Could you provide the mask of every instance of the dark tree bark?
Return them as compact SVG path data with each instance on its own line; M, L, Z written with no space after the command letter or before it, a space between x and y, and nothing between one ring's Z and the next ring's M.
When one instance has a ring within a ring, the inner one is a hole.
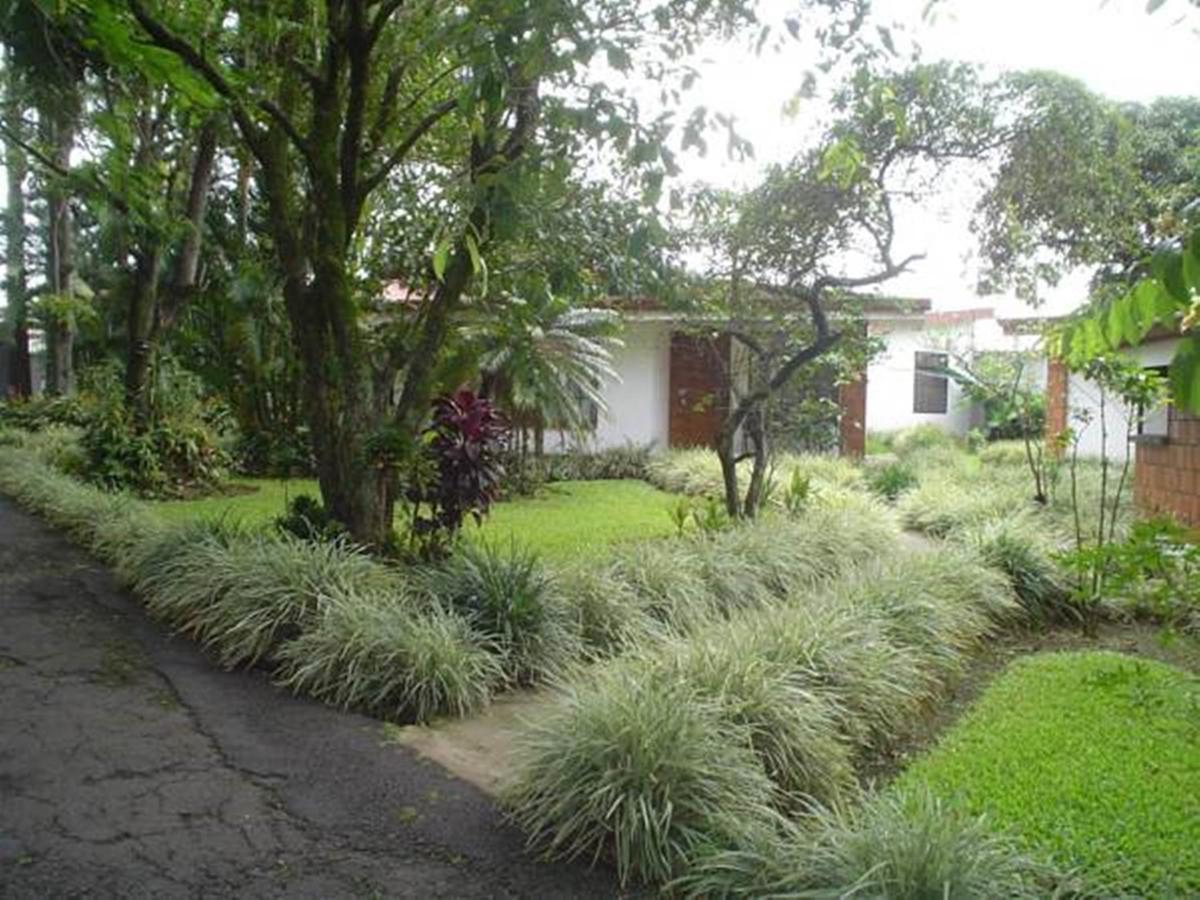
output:
M9 372L3 373L11 395L28 398L32 392L32 372L29 343L28 312L28 293L25 252L28 240L24 186L27 173L27 162L23 148L9 140L6 144L7 204L5 215L6 263L6 301L14 335L14 351L10 358ZM6 130L19 137L23 129L18 79L9 51L8 57L4 114Z

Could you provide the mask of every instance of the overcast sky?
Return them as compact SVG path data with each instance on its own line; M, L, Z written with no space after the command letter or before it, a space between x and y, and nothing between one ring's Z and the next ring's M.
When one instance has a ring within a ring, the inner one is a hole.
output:
M876 18L902 23L909 37L919 44L927 61L944 59L982 64L990 74L1035 68L1055 70L1080 79L1097 92L1116 100L1149 101L1162 95L1200 95L1200 16L1183 0L1169 0L1155 15L1147 15L1144 0L943 0L928 20L921 16L927 0L875 0ZM756 161L736 164L717 152L705 158L687 157L684 177L731 186L752 185L766 163L787 160L812 137L810 124L819 110L803 110L796 120L782 114L809 63L802 51L755 56L739 45L710 48L697 91L701 103L736 114L739 132L753 142ZM959 184L918 212L910 211L899 224L897 251L928 253L915 272L891 284L890 291L931 298L939 309L995 304L1005 315L1029 315L1030 309L1012 298L979 298L975 294L974 246L966 227L974 197ZM1049 295L1046 311L1059 313L1081 301L1084 278L1074 278ZM769 0L763 4L768 17L782 18L795 3Z

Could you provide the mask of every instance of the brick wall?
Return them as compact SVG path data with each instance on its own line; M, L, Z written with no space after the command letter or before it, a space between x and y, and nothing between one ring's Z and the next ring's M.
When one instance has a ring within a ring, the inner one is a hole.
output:
M840 455L861 458L865 453L867 381L865 374L854 382L842 385L839 389L840 416L839 420L840 442Z
M1055 438L1068 428L1069 405L1069 371L1062 360L1052 358L1048 360L1047 371L1045 435L1051 447L1055 447Z
M1139 444L1136 450L1135 496L1139 505L1148 510L1166 513L1189 525L1200 526L1200 417L1181 412L1172 408L1169 412L1168 439L1164 445Z
M728 365L730 346L728 335L715 340L677 332L671 335L669 378L669 408L668 433L670 447L714 447L717 434L728 405L724 389L725 369Z

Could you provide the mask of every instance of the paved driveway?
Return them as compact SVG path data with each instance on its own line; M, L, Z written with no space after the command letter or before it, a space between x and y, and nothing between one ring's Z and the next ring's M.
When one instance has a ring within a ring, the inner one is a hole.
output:
M0 897L437 897L611 897L617 893L609 872L535 862L523 854L521 835L504 825L484 794L386 740L380 723L292 696L272 686L261 672L220 672L188 641L168 638L100 566L7 501L0 499Z

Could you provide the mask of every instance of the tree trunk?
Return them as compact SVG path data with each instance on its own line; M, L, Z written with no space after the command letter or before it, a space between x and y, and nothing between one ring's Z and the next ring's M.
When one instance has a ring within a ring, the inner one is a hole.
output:
M742 513L744 518L755 518L760 510L766 483L768 459L766 434L763 419L763 410L759 406L745 420L746 433L752 447L753 459L751 475L742 506Z
M157 280L158 262L157 249L138 256L129 298L127 330L128 338L125 379L125 406L132 416L136 428L140 430L150 424L151 416L147 386L153 354L153 333L158 300Z
M730 421L728 417L723 424L716 442L716 448L721 468L726 512L733 519L741 518L741 500L738 480L735 441L736 428L730 428Z
M55 296L68 297L74 294L74 226L68 189L63 179L50 179L47 192L47 238L46 271L48 287ZM47 323L47 392L56 395L69 395L74 389L73 351L75 334L73 315L65 314L52 317ZM52 160L60 170L69 170L78 122L78 98L73 88L56 95L52 109L43 110Z
M12 142L6 142L7 202L5 221L6 255L6 302L14 330L14 351L10 359L9 371L3 374L8 385L10 394L25 398L32 394L32 370L30 357L27 304L27 285L25 253L28 237L25 216L24 183L27 171L27 162L23 150ZM22 130L21 107L18 95L17 77L12 64L10 51L7 61L7 76L4 114L6 129L19 136Z

